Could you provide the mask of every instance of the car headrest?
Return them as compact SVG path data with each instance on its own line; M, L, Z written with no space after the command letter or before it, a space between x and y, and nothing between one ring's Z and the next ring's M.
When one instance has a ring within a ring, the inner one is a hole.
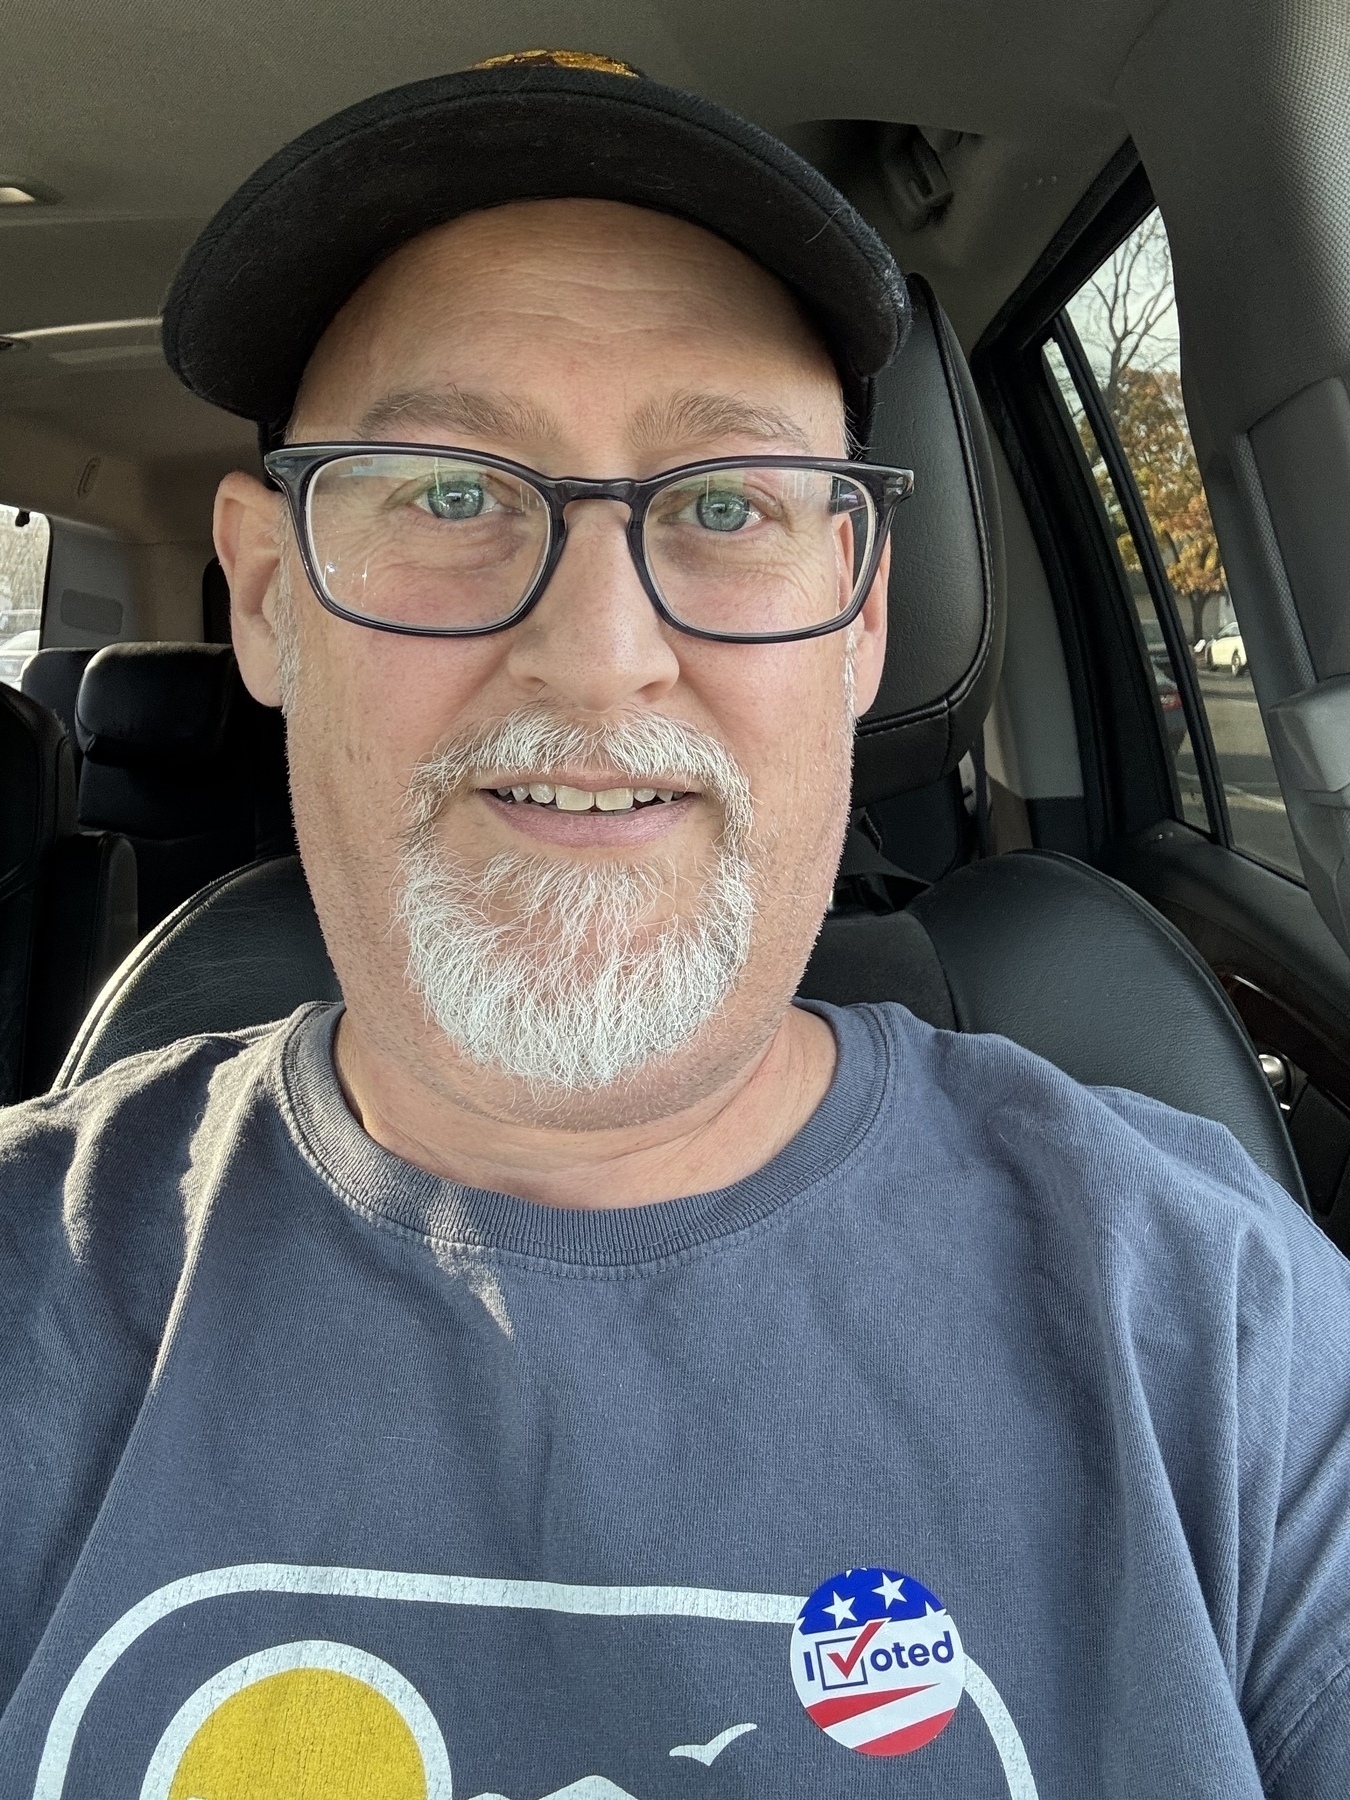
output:
M40 649L26 664L20 679L21 691L47 708L61 720L69 738L74 739L75 700L83 673L94 652L90 649L56 647Z
M876 702L857 724L854 762L854 804L860 806L926 785L952 770L977 738L992 700L1001 664L1006 610L1002 535L991 455L978 399L960 344L925 281L908 276L913 305L913 326L895 361L878 377L870 460L915 470L915 491L897 510L893 527L886 663Z
M81 680L76 703L76 731L80 748L90 762L127 767L168 760L208 761L222 755L243 688L229 645L166 643L119 643L103 647L91 659Z

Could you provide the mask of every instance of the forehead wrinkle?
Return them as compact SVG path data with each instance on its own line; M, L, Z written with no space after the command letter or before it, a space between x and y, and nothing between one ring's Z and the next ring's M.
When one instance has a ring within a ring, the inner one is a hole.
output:
M558 421L544 408L501 394L471 391L453 387L443 390L399 390L386 395L372 404L357 423L356 432L363 439L400 427L427 427L452 431L463 430L478 436L513 441L556 439L562 434Z
M667 444L693 440L699 442L726 437L749 436L769 442L787 442L806 453L813 448L803 427L786 412L769 405L754 403L734 395L689 390L644 401L634 412L629 433L636 448L655 451Z

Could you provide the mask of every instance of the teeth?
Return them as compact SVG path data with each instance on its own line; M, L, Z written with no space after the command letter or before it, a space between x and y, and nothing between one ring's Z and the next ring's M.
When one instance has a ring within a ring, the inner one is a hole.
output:
M655 801L666 803L673 801L682 790L618 787L596 791L555 784L537 782L499 787L493 790L500 799L522 803L528 800L540 805L554 805L557 809L570 812L583 812L594 808L604 812L617 812L631 809L634 804L648 805Z

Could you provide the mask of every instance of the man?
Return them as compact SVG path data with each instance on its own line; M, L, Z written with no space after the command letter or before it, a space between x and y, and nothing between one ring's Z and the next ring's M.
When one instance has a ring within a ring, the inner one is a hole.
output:
M904 331L904 289L879 241L815 175L743 123L610 64L529 58L379 97L286 149L223 210L180 271L165 319L168 354L192 386L259 418L273 486L230 475L215 515L242 672L259 699L284 706L300 849L346 1002L254 1033L185 1041L4 1121L4 1791L182 1800L717 1795L1339 1795L1350 1758L1346 1473L1350 1292L1345 1263L1219 1129L1124 1092L1089 1092L1005 1041L934 1033L902 1010L791 1004L833 880L847 815L851 720L876 694L884 648L887 521L908 477L848 461L874 374Z

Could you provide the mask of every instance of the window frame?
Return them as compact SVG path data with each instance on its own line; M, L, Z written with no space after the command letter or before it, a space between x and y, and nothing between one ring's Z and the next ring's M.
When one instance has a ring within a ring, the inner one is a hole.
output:
M1056 314L1049 336L1060 348L1114 487L1138 555L1145 581L1181 697L1209 827L1208 835L1226 848L1235 849L1225 790L1197 672L1156 537L1126 453L1066 305ZM1180 821L1189 824L1182 815L1179 789L1175 795ZM1150 655L1141 630L1140 640L1146 659ZM1136 226L1153 210L1150 205L1136 222Z
M1134 476L1066 308L1080 289L1157 204L1135 148L1128 141L1106 167L1019 288L987 328L971 356L976 383L1010 462L1051 587L1067 663L1078 732L1089 840L1096 855L1166 819L1235 853L1226 799L1193 659ZM1071 416L1042 353L1054 341L1068 368L1139 550L1141 570L1171 658L1209 821L1208 833L1185 820L1142 629L1100 492Z

